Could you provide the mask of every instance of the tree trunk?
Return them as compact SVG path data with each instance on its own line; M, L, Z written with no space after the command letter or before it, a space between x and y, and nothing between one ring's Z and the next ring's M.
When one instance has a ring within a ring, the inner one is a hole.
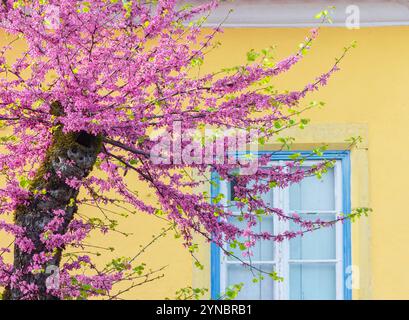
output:
M26 230L26 236L34 242L35 250L30 253L22 252L18 246L14 246L14 270L25 270L33 260L33 255L47 251L40 237L45 227L55 216L54 211L60 209L65 210L64 221L57 233L65 234L69 224L72 220L77 210L76 201L79 191L66 184L66 178L76 178L81 180L88 176L91 171L101 147L102 140L100 136L91 135L85 132L70 133L64 134L59 127L54 134L52 144L48 151L44 162L40 167L30 187L33 196L29 199L29 204L18 208L15 213L15 224L22 227ZM38 289L37 299L42 300L59 299L47 293L46 280L50 275L44 272L34 274L30 273L24 274L22 280L37 285ZM3 299L18 300L25 298L19 288L6 288ZM59 266L61 261L62 248L57 250L52 259L44 266L44 271L50 266Z

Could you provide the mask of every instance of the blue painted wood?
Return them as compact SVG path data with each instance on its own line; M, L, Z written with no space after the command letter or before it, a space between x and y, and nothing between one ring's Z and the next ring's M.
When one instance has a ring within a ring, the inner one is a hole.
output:
M347 278L349 275L345 272L349 269L347 268L352 265L352 256L351 233L351 223L349 219L343 224L343 244L344 248L343 257L343 268L344 272L343 276L344 280L344 300L352 300L352 289L347 287ZM346 156L341 159L342 163L342 169L343 191L343 213L351 213L351 174L350 155L349 151Z
M212 242L211 245L211 299L218 299L220 295L220 248L216 244ZM211 199L218 195L220 190L220 180L219 176L217 172L212 172L211 177L212 184L211 185Z

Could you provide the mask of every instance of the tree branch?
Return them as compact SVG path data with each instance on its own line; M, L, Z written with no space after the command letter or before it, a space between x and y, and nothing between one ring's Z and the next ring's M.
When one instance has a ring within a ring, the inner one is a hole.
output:
M150 157L150 153L140 150L134 148L126 145L120 142L104 137L103 139L103 143L104 142L130 152L137 155L143 155L147 157Z

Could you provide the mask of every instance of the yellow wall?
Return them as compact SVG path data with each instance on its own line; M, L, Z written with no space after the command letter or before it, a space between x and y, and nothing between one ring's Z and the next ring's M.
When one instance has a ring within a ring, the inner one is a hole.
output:
M409 92L407 85L409 78L409 60L407 54L409 47L409 27L387 27L385 28L366 28L352 31L341 28L328 28L324 29L309 55L289 73L277 79L277 87L284 89L299 89L308 81L313 81L314 77L328 69L344 47L354 40L358 40L358 46L342 63L340 72L330 81L329 85L310 98L325 101L328 105L323 109L310 112L308 117L312 119L312 127L306 130L307 134L300 135L299 142L342 142L344 138L359 134L367 140L358 149L352 152L352 206L371 206L374 210L369 219L365 219L353 226L353 264L360 266L360 290L354 290L354 298L371 299L409 299L409 276L406 271L409 260L409 253L407 249L409 218L406 207L408 172L405 168L409 154L407 146L409 111ZM274 44L278 44L278 56L282 57L293 52L295 47L305 36L307 29L227 29L221 38L223 46L208 59L207 63L216 66L239 64L247 51L252 48L259 49Z
M344 139L359 134L365 138L365 142L356 150L352 152L352 206L371 206L374 210L369 219L365 219L353 225L353 264L360 266L360 290L354 290L354 298L374 299L409 298L409 276L406 271L409 260L408 244L409 240L409 216L406 211L409 171L405 170L409 152L406 143L409 132L409 92L407 88L409 81L409 27L388 27L384 28L367 28L351 31L339 28L327 28L323 30L311 53L288 74L277 78L277 88L298 89L329 68L344 47L354 40L358 40L358 46L342 63L340 72L336 74L329 84L311 99L323 100L327 103L326 108L308 113L313 122L303 135L299 135L299 143L330 143L335 147L343 146ZM200 252L207 267L203 272L193 269L191 258L179 241L169 234L166 238L162 238L140 258L152 268L158 268L166 264L165 277L136 289L123 297L138 299L173 297L176 290L187 285L209 286L209 251L205 244ZM250 48L261 49L273 44L278 45L278 56L282 57L294 52L307 33L307 29L226 29L220 39L223 45L207 57L206 70L215 70L222 67L237 65L244 62L246 53ZM122 229L135 233L127 239L116 235L105 237L98 235L92 243L118 247L116 255L130 256L137 250L139 245L148 243L152 238L152 234L160 232L162 223L155 218L142 215L137 215L121 222ZM135 180L135 188L141 190L146 189ZM88 208L82 208L88 214L98 214ZM1 35L0 42L5 41Z

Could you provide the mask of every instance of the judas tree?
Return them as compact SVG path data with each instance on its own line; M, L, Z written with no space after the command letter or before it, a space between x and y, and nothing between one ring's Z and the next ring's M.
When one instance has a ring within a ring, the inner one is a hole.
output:
M157 216L168 221L194 255L193 234L198 234L215 243L228 254L225 244L239 244L245 255L251 255L251 248L260 240L283 241L361 214L357 212L329 221L305 221L295 214L283 212L268 205L258 196L272 188L285 188L309 175L320 174L333 164L327 161L308 170L302 169L302 157L282 166L265 167L270 155L255 159L249 154L245 161L233 161L227 131L234 128L245 146L275 138L286 128L306 125L307 120L301 117L303 112L320 104L302 102L308 93L318 90L338 68L338 64L350 47L346 48L329 70L298 90L279 92L272 87L275 79L301 60L308 51L319 30L314 29L291 56L281 61L274 61L270 50L249 51L246 64L206 74L196 72L204 62L206 54L219 44L214 38L222 30L201 28L207 14L218 5L216 1L196 7L178 5L175 0L139 1L97 0L93 1L59 0L24 1L2 0L0 7L0 28L12 40L0 50L0 117L3 130L0 169L5 179L1 189L0 232L10 234L15 240L0 251L0 286L5 288L4 299L64 299L102 295L112 299L111 289L116 283L134 279L142 268L133 266L134 258L127 261L117 260L100 270L86 253L64 258L64 250L72 246L80 247L90 231L97 228L105 233L116 228L109 219L98 221L79 216L78 207L87 203L102 208L109 204L126 204L138 211ZM242 230L229 222L230 206L221 204L222 193L211 199L208 192L199 191L201 185L209 185L210 171L217 172L220 178L234 182L235 205L241 208L246 227ZM281 234L257 233L252 228L263 215L276 215L300 224L300 232L288 231ZM155 192L157 205L146 202L133 191L126 174L132 171ZM185 132L203 132L207 128L214 130L210 138L195 139L193 134L183 137ZM49 269L59 273L59 286L48 285ZM13 44L25 41L26 49L16 57ZM283 148L290 142L280 137ZM85 267L89 272L78 272Z

